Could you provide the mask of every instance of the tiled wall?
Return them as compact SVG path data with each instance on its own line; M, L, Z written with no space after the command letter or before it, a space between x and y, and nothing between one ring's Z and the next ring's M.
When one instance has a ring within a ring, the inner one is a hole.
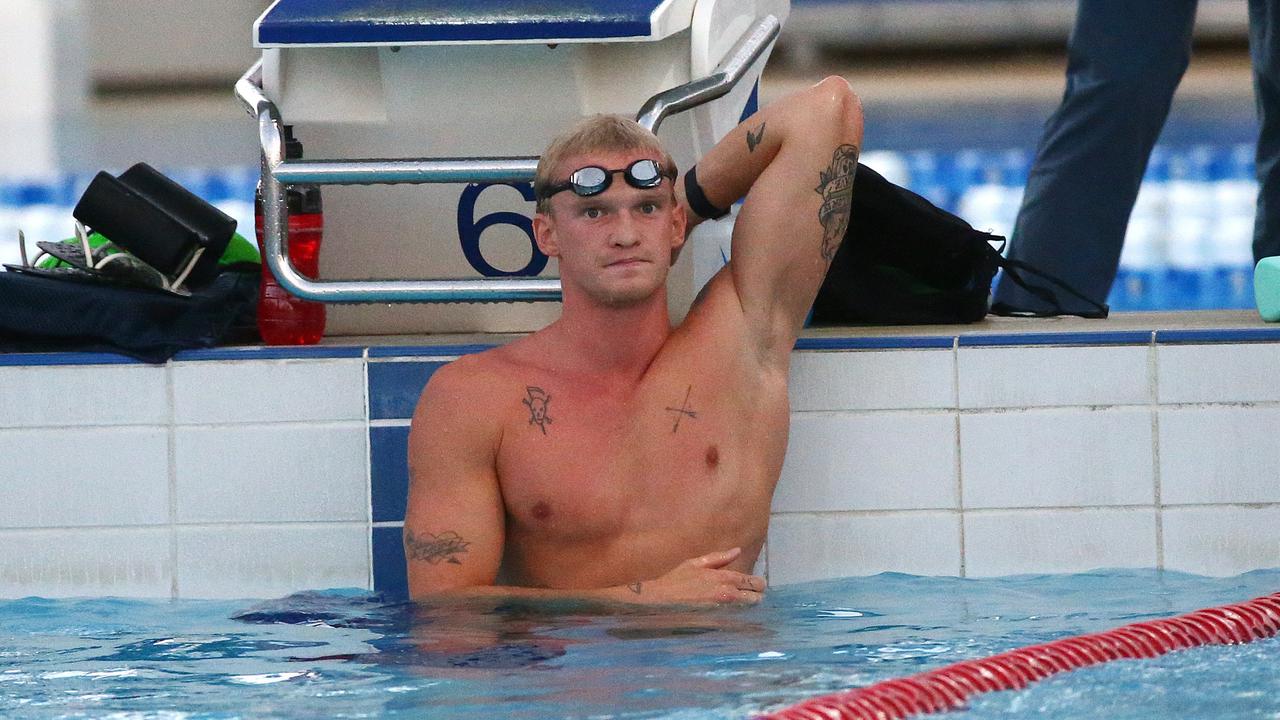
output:
M1169 332L804 339L793 358L791 442L778 491L763 566L774 584L887 571L973 576L1157 566L1217 576L1280 564L1280 330ZM405 442L416 397L432 372L451 358L481 347L224 349L187 353L159 368L103 355L0 356L0 597L90 595L269 598L300 589L356 586L403 593L404 571L400 535L407 481Z

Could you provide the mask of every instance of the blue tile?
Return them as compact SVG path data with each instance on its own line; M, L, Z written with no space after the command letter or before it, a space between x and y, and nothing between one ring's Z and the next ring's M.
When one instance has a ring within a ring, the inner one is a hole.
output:
M363 357L364 349L360 347L348 346L318 346L234 346L204 349L184 350L176 354L174 359L183 361L206 360L259 360L357 358Z
M1280 328L1249 328L1243 329L1168 330L1156 331L1156 342L1164 344L1185 343L1243 343L1280 342Z
M462 345L414 346L385 346L369 347L369 358L408 357L419 357L423 356L438 357L454 357L481 352L497 346L496 344L466 344Z
M0 366L43 366L129 364L144 364L143 361L124 355L109 353L85 352L49 352L45 353L0 353Z
M368 364L369 411L371 419L410 419L423 389L431 375L446 363L414 361L410 362L380 362Z
M407 446L409 427L373 427L369 429L370 437L372 515L374 522L402 521L405 515L408 486Z
M403 546L401 527L374 527L372 531L372 558L374 591L382 593L386 602L399 602L409 598L407 581L406 562Z
M1112 345L1146 345L1152 341L1152 331L1116 331L1110 332L1021 333L1017 334L959 335L959 345L963 347L988 346L1031 346Z
M950 336L883 336L881 337L822 337L800 338L795 343L795 350L844 350L889 349L942 348L952 348L955 339Z

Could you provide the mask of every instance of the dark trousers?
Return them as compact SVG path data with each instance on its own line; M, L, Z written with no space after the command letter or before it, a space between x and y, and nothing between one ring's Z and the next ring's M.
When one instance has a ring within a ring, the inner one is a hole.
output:
M1066 90L1062 102L1046 123L1013 232L1009 255L1063 279L1090 298L1104 303L1114 280L1128 222L1150 154L1167 117L1173 95L1190 59L1196 0L1079 0L1076 22L1069 44ZM1253 249L1255 259L1280 253L1280 0L1249 0L1250 46L1261 131L1257 149L1257 174L1260 183ZM996 286L996 300L1019 308L1048 311L1048 306L1004 279ZM1088 309L1081 302L1063 298L1067 309Z

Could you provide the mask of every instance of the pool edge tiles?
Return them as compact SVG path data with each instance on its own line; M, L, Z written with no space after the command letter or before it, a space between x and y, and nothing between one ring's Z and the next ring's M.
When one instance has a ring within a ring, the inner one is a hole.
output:
M1146 345L1152 342L1158 331L1140 331L1117 330L1113 331L1081 332L1068 331L1062 332L1005 333L999 334L958 334L957 339L959 347L1008 346L1063 346L1096 345Z
M144 361L122 354L105 352L67 351L54 351L50 352L0 352L0 367L64 366L85 365L146 365Z
M1197 344L1228 343L1235 344L1280 342L1280 326L1274 327L1219 329L1193 329L1159 330L1155 332L1157 344Z

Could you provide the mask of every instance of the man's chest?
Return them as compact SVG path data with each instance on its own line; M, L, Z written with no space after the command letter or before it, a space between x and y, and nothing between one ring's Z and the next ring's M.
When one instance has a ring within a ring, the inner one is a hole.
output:
M742 501L744 493L757 501L761 472L785 447L785 396L760 398L745 396L731 377L684 372L656 373L633 391L624 394L597 387L578 386L551 376L535 377L518 389L522 396L506 418L498 462L498 473L511 530L580 541L633 535L664 521L699 520L702 514ZM777 408L758 407L757 402L775 405L783 405L781 425L776 421Z

